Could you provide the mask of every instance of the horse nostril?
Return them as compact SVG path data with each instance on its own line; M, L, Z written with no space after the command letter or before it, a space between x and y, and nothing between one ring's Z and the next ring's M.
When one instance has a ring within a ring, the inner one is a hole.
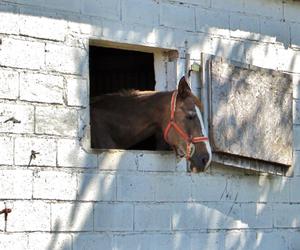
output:
M208 155L204 155L206 156L203 156L201 160L203 165L206 165L207 164L209 160L209 156Z

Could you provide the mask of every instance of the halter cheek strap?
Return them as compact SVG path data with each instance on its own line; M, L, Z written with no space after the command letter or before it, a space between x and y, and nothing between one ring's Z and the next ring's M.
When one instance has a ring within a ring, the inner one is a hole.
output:
M208 141L208 137L198 136L200 137L194 137L190 136L176 123L175 118L176 103L178 91L173 91L171 102L170 119L164 131L164 138L166 142L170 144L168 141L168 135L171 128L173 127L175 131L186 143L186 157L188 161L192 156L194 152L194 144L201 142L203 142Z

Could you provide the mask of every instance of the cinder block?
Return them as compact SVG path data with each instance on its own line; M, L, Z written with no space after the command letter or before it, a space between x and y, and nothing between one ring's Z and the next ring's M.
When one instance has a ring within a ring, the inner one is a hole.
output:
M85 249L87 250L91 250L108 249L106 250L112 249L112 237L106 234L90 233L82 233L80 234L75 234L73 237L73 250L81 250Z
M184 158L182 159L178 160L180 161L176 160L176 171L178 172L182 172L186 173L188 168L188 163L186 159Z
M78 13L80 12L81 2L80 0L65 1L57 0L52 0L51 2L45 1L40 2L40 0L38 4L41 4L42 6L49 7L56 9L63 10L70 12L74 12ZM25 2L23 1L28 2L25 0L21 0L21 1Z
M41 42L35 42L22 40L18 40L14 38L1 38L2 41L0 53L0 65L18 68L33 69L37 70L45 67L45 44Z
M34 131L34 109L32 106L15 104L1 104L0 107L0 132L15 133L33 133Z
M1 147L0 154L0 164L3 165L12 165L13 163L13 139L10 137L0 137L0 149Z
M266 187L263 192L262 190L261 196L262 198L261 200L267 201L278 202L289 202L290 186L290 179L286 177L279 177L281 176L275 177L268 179L266 177L266 180L262 179L261 182L264 187L268 186L267 182L269 181L270 183L270 189L268 192Z
M272 228L273 226L272 209L271 205L266 204L252 203L243 203L241 208L242 210L242 215L241 219L243 223L244 223L250 228Z
M28 234L28 246L27 250L39 250L44 249L63 250L72 250L72 237L70 234L64 233L43 233L35 232L37 233L32 233Z
M208 9L197 8L196 11L196 31L221 35L228 36L229 36L229 13L224 11L219 11Z
M50 1L45 1L35 0L30 2L27 0L13 0L13 2L16 2L25 5L32 5L42 7L47 7L52 9L63 10L69 12L80 12L81 1L79 0L68 1L54 0Z
M113 0L109 1L101 0L100 1L96 0L92 0L87 2L83 2L82 7L82 13L86 15L88 15L102 17L115 20L119 20L120 19L121 11L121 5L120 0Z
M225 232L224 237L224 243L223 248L226 249L234 249L238 250L249 249L257 249L257 246L258 247L256 241L257 241L255 232L240 230L232 230L234 231L229 231ZM262 249L264 248L259 248L258 249Z
M31 231L29 232L38 231L45 231L50 232L50 204L43 201L14 201L12 207L12 212L8 215L7 228L7 232L16 232Z
M172 205L170 204L139 204L135 206L135 217L134 215L135 221L134 220L135 227L135 231L157 231L155 230L164 231L170 231L171 229L171 225L172 219L171 221L172 213Z
M123 2L122 11L122 20L127 23L136 23L140 25L157 26L158 26L159 22L159 6L158 2L152 1L127 0L129 1L127 1Z
M300 184L300 177L295 177L290 179L290 202L300 202L300 194L299 190ZM300 204L299 207L300 209Z
M71 47L63 45L54 44L46 43L46 69L64 73L68 73L78 75L84 75L88 68L88 52L80 48L75 47Z
M203 175L203 176L199 175L196 175L192 176L192 199L196 201L212 201L229 200L233 200L234 198L234 194L233 194L229 184L224 176L221 177L213 176L212 177Z
M274 0L266 2L262 2L258 0L251 0L253 1L248 1L244 2L244 12L252 14L257 15L264 17L271 17L275 19L279 20L283 18L283 3Z
M174 154L170 152L171 153L164 153L156 152L154 153L148 152L146 153L142 153L138 154L137 160L138 166L138 170L143 171L151 171L160 172L171 171L175 171L176 163L176 158Z
M173 230L192 230L207 229L208 221L208 211L206 206L202 204L198 203L188 203L184 204L174 204L173 207L172 226Z
M9 5L5 4L1 4L0 7L0 33L7 34L17 34L19 33L18 20L19 16L18 15L18 7L16 6Z
M114 238L114 242L113 249L124 250L129 250L136 249L138 245L138 249L189 249L187 245L186 246L181 248L179 247L180 243L179 238L176 242L174 236L170 234L148 234L142 233L144 234L132 234L116 235Z
M179 202L190 201L192 198L191 185L192 181L191 177L187 175L172 175L168 176L155 176L155 196L156 201L181 201Z
M119 170L117 171L124 170L133 170L131 171L137 170L137 154L129 151L123 150L112 150L114 151L109 151L99 154L98 159L98 166L100 170Z
M293 124L296 125L300 125L300 100L293 100Z
M88 87L87 80L78 78L68 78L67 81L67 104L70 106L79 106L86 107L88 104Z
M289 243L289 248L287 249L296 250L300 248L300 242L299 231L295 231L291 232L286 232L290 235L288 235Z
M68 200L75 200L76 198L77 182L77 178L76 174L61 172L63 171L41 171L34 174L33 185L33 198L42 199Z
M300 36L299 32L298 32L300 28L300 24L298 23L292 23L290 24L291 32L291 44L292 46L296 46L299 47L300 45Z
M120 201L155 201L156 179L155 181L156 176L148 175L142 175L133 174L129 175L118 175L117 178L117 200Z
M35 116L36 121L35 126L35 132L38 134L56 135L67 136L76 136L78 127L78 123L77 119L78 119L76 110L72 109L65 108L52 106L45 107L36 107Z
M0 173L0 198L3 199L31 199L32 197L32 171L30 170L1 170Z
M65 203L55 203L51 204L51 230L56 232L63 231L93 231L93 203L69 203L63 202Z
M280 231L264 232L260 231L256 232L256 240L251 244L254 245L252 249L270 249L279 250L286 249L290 249L289 246L288 238L289 234L291 233L285 230L278 230ZM251 248L248 247L248 249L251 249ZM254 244L255 241L255 246Z
M182 34L188 32L186 33L191 33L189 32L164 26L159 26L152 29L152 32L148 32L149 36L147 37L150 41L148 42L155 46L160 47L170 48L177 49L181 46L184 46L184 42L187 38ZM179 67L177 65L177 68L181 68ZM162 82L160 82L164 84L166 83Z
M290 45L291 37L290 32L290 28L289 23L280 21L267 19L263 19L260 23L261 33L265 35L267 35L272 37L274 38L269 41L274 42L280 42L288 46Z
M190 237L191 239L191 250L197 250L202 248L206 249L215 250L222 250L223 247L224 249L224 233L220 231L216 232L202 233L192 233Z
M96 173L92 174L86 173L81 173L83 174L78 174L78 198L79 200L90 201L115 201L116 199L116 175L103 173Z
M236 200L243 202L270 202L268 201L277 202L289 202L289 194L290 190L289 183L289 179L285 177L278 177L272 176L274 177L260 176L248 176L248 178L240 182L240 186L237 192L237 196Z
M67 23L65 20L58 17L54 15L52 16L45 12L37 11L34 9L25 8L21 8L20 11L19 22L20 34L26 36L39 38L43 39L60 41L64 41L67 30Z
M300 205L298 204L274 204L273 207L273 215L274 227L279 228L295 228L300 226L300 212L299 214Z
M89 168L93 168L97 167L97 155L95 154L90 154L85 151L84 150L80 145L78 141L79 140L65 139L61 139L59 140L58 141L58 166L67 167L74 167Z
M267 202L271 201L276 202L289 202L289 187L288 178L278 177L256 176L249 176L240 181L240 186L238 191L237 189L237 196L236 200L239 202Z
M106 39L112 40L120 42L125 42L126 40L127 33L123 23L121 21L109 20L103 19L102 24L103 25L102 36ZM132 42L131 40L130 42Z
M293 125L293 140L294 138L293 146L295 150L300 150L300 127L299 125L295 125L294 127Z
M294 151L293 154L293 158L294 174L296 176L300 176L300 151Z
M14 71L10 71L1 69L0 72L0 79L1 83L0 88L0 98L9 99L17 99L17 98L19 94L19 75L18 73ZM1 20L0 22L1 24Z
M211 48L207 48L205 49L211 50L213 54L220 57L224 57L231 60L239 62L243 62L245 59L245 46L244 42L237 41L223 38L216 37L218 38L215 38L211 39L210 44Z
M133 231L133 205L124 203L96 203L94 210L94 223L95 231Z
M248 16L241 14L232 13L231 15L230 13L230 36L235 37L248 39L255 40L259 40L261 36L259 33L260 33L260 24L259 17L255 16Z
M40 102L51 103L56 103L63 104L63 76L57 76L46 74L22 73L20 76L20 99L23 100Z
M174 0L174 2L179 2L181 4L190 4L204 7L208 8L211 7L211 0Z
M161 3L160 20L160 24L168 27L182 29L182 30L195 31L195 12L194 8L186 6L178 5L174 5L166 3Z
M284 8L284 19L287 21L291 21L300 23L299 22L299 17L300 7L298 2L294 1L290 2L286 2L283 4Z
M68 29L70 33L76 33L81 34L90 35L90 37L97 37L99 38L102 34L102 20L101 18L93 17L95 16L91 17L85 16L84 18L83 15L80 23L75 20L73 21L68 21Z
M248 226L242 219L241 205L238 203L230 203L221 202L217 203L211 203L207 204L207 218L208 216L207 228L212 229L231 229L248 228Z
M7 249L7 250L11 249L18 250L22 250L27 249L27 242L28 244L27 234L23 233L16 233L12 234L2 233L0 235L0 249Z
M292 74L293 80L293 98L296 99L300 99L300 75L298 75L294 74L293 76Z
M219 9L223 11L238 12L243 12L243 1L230 0L225 2L221 0L211 0L211 7L215 9Z
M34 138L19 137L15 139L15 165L27 165L30 163L30 165L47 166L56 166L56 142L54 139ZM37 153L35 158L33 157L31 161L30 160L32 153L33 150Z

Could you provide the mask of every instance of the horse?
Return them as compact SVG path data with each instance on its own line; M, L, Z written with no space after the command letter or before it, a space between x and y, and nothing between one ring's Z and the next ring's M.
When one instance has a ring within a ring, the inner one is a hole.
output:
M201 114L196 112L196 106L201 112L202 108L202 103L192 92L187 82L185 77L182 77L176 90L163 92L155 91L140 91L134 90L122 92L107 94L100 96L90 103L91 117L91 144L92 148L110 149L129 149L130 147L156 133L161 135L165 142L173 148L177 156L181 158L184 157L191 162L191 170L194 172L205 171L211 160L211 153L208 139L205 135L205 131Z

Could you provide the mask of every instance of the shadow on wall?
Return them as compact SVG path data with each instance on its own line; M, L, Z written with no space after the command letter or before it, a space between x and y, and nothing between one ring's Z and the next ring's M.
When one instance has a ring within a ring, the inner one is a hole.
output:
M281 249L287 244L282 236L287 236L288 232L283 235L279 232L270 232L277 221L273 222L273 206L270 202L277 202L288 197L288 189L284 180L280 177L273 178L266 176L246 176L238 170L232 170L231 174L223 175L204 173L198 175L173 170L154 172L148 169L166 166L166 158L158 154L145 164L144 160L152 158L139 154L124 151L99 155L99 167L78 172L78 181L77 200L53 202L54 206L61 204L59 212L54 214L52 208L52 237L47 249L70 249L70 242L64 239L64 234L71 233L73 249L185 249L226 249L266 249L270 246L266 242L272 240L278 243L278 248L274 244L274 249ZM168 154L169 162L175 166L175 161L171 162L172 157ZM75 152L70 152L72 158ZM258 230L248 231L253 228ZM246 229L241 231L237 229Z
M147 162L136 153L123 151L121 154L105 153L98 156L98 167L78 173L78 180L77 201L70 202L69 208L63 216L68 219L65 225L59 218L53 221L53 232L72 232L74 249L97 249L99 245L105 249L188 249L217 249L224 246L225 249L261 249L268 248L270 244L279 249L288 244L279 232L272 232L274 223L272 202L284 201L288 202L288 190L285 177L247 176L235 169L231 176L226 169L222 175L211 175L207 173L197 175L171 170L166 172L146 171L141 165L150 164L158 166L166 166L165 158L158 155ZM56 234L47 249L55 249L59 234ZM221 42L215 52L220 54L223 49ZM70 152L68 157L72 158L76 152ZM239 50L238 46L234 47L233 51ZM254 227L257 231L248 231ZM63 249L69 249L68 245ZM241 231L237 229L246 229Z
M280 237L269 236L273 233L263 232L273 228L272 205L265 204L266 201L275 201L288 197L285 178L256 176L244 176L239 170L234 170L232 175L228 174L227 170L220 175L207 173L196 175L175 171L175 161L173 171L161 172L146 171L139 168L139 160L143 161L142 157L131 152L125 152L116 157L108 153L98 156L98 163L96 167L76 170L78 184L77 195L77 200L51 202L51 206L56 206L58 216L52 220L52 228L53 236L47 249L72 249L69 244L59 239L68 233L72 234L73 249L107 249L114 247L114 249L194 249L217 249L223 246L227 249L263 249L265 244L274 240L273 246L279 247L283 244ZM153 29L129 30L121 25L113 30L106 28L99 33L103 37L123 41L148 42L162 45L176 44L173 31L154 32ZM246 55L247 51L237 45L229 49L220 42L211 53L215 54L224 55L229 58L238 51ZM156 163L149 161L141 164L167 165L164 157L152 158ZM240 228L259 228L260 232L226 230ZM79 164L84 167L90 164L89 156L85 156ZM67 21L78 22L84 22L81 18L72 17ZM67 154L70 159L77 155L78 151L71 151ZM97 34L96 25L89 27ZM191 43L190 46L204 46L204 44L195 44ZM31 15L41 16L38 12ZM294 57L290 64L295 63ZM260 216L265 219L260 222ZM252 49L249 44L248 51ZM272 232L279 236L281 234ZM92 20L88 19L87 24ZM268 51L266 46L266 56Z

